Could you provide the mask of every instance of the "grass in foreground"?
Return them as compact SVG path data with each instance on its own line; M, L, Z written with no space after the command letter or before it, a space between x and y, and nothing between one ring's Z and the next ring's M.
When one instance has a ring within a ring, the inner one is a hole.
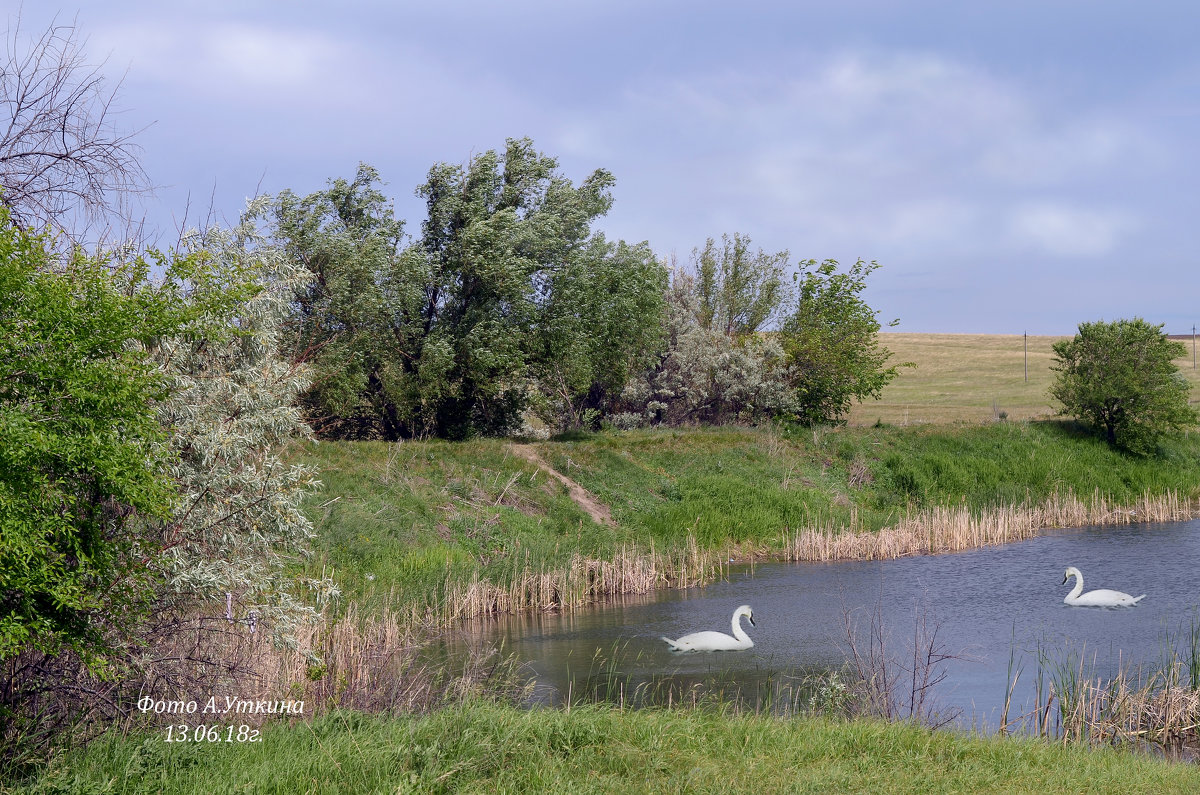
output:
M1192 792L1200 790L1200 768L1118 751L1063 747L1028 739L971 737L904 724L733 716L698 710L623 711L604 707L528 711L476 702L418 717L387 718L335 712L307 723L269 728L260 743L164 743L160 735L105 738L82 752L61 757L35 780L12 792L210 793L217 792L292 793L451 792L485 793L572 792L707 792L722 793L827 792L1016 792L1073 793Z

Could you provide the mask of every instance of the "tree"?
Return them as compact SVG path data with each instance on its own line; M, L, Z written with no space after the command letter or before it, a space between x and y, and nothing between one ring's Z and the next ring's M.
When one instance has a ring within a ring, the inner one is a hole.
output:
M676 268L666 295L665 348L648 369L628 383L622 395L622 412L612 417L615 424L625 427L648 424L682 425L754 422L795 412L795 394L789 383L790 372L776 335L744 335L737 338L711 326L711 316L704 309L695 274Z
M327 189L301 198L288 190L281 193L270 208L258 204L254 211L274 218L273 235L292 263L310 275L296 290L294 313L285 328L282 343L294 361L308 363L315 379L302 398L307 412L325 435L353 438L383 437L394 440L413 433L410 404L415 398L406 373L420 333L419 308L425 273L405 271L414 258L402 258L403 222L395 218L390 201L383 195L377 170L361 163L353 180L332 179Z
M796 279L798 285L795 310L782 324L780 338L788 359L798 403L797 416L803 423L838 422L849 410L853 401L879 396L884 386L897 376L900 365L884 367L892 352L879 343L877 313L861 299L867 276L880 266L860 260L844 272L839 272L837 261L802 261Z
M417 193L426 199L427 213L418 247L424 258L426 279L420 317L425 332L412 352L413 367L429 384L440 383L426 410L438 435L461 438L476 434L502 434L519 428L531 394L531 334L542 306L553 303L552 292L563 282L554 275L576 263L590 249L591 223L611 207L612 174L598 168L577 187L558 173L558 161L535 151L531 140L508 140L503 155L491 150L476 157L465 167L445 163L434 167Z
M1081 323L1074 338L1054 343L1056 380L1050 391L1051 396L1063 405L1060 413L1078 418L1089 424L1110 444L1134 453L1145 454L1153 451L1161 437L1195 424L1198 419L1197 411L1189 405L1189 385L1172 361L1186 354L1185 346L1169 339L1162 331L1163 325L1151 325L1141 318L1108 322Z
M723 234L720 249L713 238L707 239L704 249L693 250L693 259L696 275L696 287L700 304L700 319L705 328L713 329L732 337L753 334L775 319L788 298L784 278L789 256L787 250L770 255L760 249L754 254L750 253L751 239L747 236L735 233L732 237Z
M539 390L538 412L547 423L560 430L592 426L614 406L629 379L644 370L656 355L663 332L664 296L668 273L646 244L630 245L623 242L612 244L597 234L567 263L550 273L537 309L530 366Z
M663 272L646 247L609 242L591 230L591 223L610 208L612 175L598 169L576 187L559 173L557 161L535 151L531 140L508 140L505 152L488 151L464 165L436 164L417 193L426 199L427 215L418 241L403 247L401 225L377 186L378 174L365 164L354 181L334 180L328 190L301 199L285 191L275 205L276 237L287 252L313 274L313 282L299 292L288 344L292 356L313 363L314 383L306 398L321 432L337 436L400 438L435 435L453 438L513 432L523 425L525 411L535 403L556 423L575 424L587 413L603 409L656 336Z
M75 241L92 225L125 222L125 199L148 186L133 137L137 133L124 132L115 121L114 103L120 83L110 88L98 68L87 64L75 27L54 22L27 47L18 18L6 40L5 60L0 65L0 103L5 109L0 127L0 203L8 209L12 224L30 231L47 225L70 232Z
M178 330L184 315L145 284L147 267L143 261L127 265L77 255L55 270L49 269L46 237L34 236L10 221L0 207L0 659L8 659L27 647L49 653L72 649L93 667L102 668L113 630L128 627L131 612L143 604L153 577L139 531L146 519L167 518L174 503L174 483L166 473L170 459L165 430L154 417L153 404L167 396L166 380L139 346Z
M153 564L164 572L166 589L159 599L159 613L170 611L175 617L226 609L243 620L249 616L280 637L290 637L299 622L313 615L312 606L295 599L296 578L286 571L287 564L307 554L313 525L300 509L300 501L318 485L311 469L282 461L282 449L291 439L311 436L294 403L309 384L309 368L281 355L279 344L282 329L292 310L292 299L310 279L309 272L265 239L255 224L267 200L253 201L239 224L231 229L214 228L184 238L185 249L169 263L159 291L192 311L180 333L155 339L150 348L152 360L166 376L169 395L154 406L160 424L170 430L171 474L181 494L170 517L158 529L162 551ZM332 582L304 582L306 591L321 597L331 594Z

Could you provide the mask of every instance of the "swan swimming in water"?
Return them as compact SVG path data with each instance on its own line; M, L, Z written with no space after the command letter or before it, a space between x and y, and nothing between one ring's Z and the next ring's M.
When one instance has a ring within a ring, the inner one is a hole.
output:
M740 617L746 615L752 627L755 625L751 608L744 604L735 610L732 617L732 626L733 636L714 631L704 631L688 634L676 640L672 640L664 636L661 639L667 642L673 651L729 651L749 649L755 644L741 628Z
M1108 607L1123 606L1132 606L1144 598L1145 594L1135 597L1125 593L1113 590L1103 589L1094 590L1081 595L1083 588L1083 576L1079 569L1073 566L1066 568L1063 581L1064 586L1071 577L1076 577L1076 582L1071 592L1064 598L1064 602L1069 605L1086 606L1104 606Z

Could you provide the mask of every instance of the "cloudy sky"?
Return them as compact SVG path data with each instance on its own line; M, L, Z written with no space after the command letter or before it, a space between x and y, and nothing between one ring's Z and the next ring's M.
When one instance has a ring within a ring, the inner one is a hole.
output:
M418 231L424 208L412 192L435 162L462 162L513 137L529 137L576 182L601 167L616 175L615 206L599 226L609 237L648 241L657 252L684 260L707 238L740 231L768 251L787 249L797 259L877 260L866 299L906 331L1061 334L1085 320L1140 316L1180 333L1200 322L1200 280L1197 276L1200 157L1200 4L1038 0L911 2L656 2L652 0L517 0L464 2L80 0L69 6L41 0L20 9L22 28L40 32L56 13L87 36L86 51L120 87L121 122L140 132L144 166L159 189L144 211L153 224L172 229L189 205L230 219L255 192L315 192L331 177L351 177L360 160L376 166L410 231Z

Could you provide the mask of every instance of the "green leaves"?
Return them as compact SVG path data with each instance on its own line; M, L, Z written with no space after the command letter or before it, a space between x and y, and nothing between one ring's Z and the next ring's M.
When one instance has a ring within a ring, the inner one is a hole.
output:
M165 433L153 416L152 406L168 394L163 377L148 360L139 344L176 330L184 318L178 307L144 282L145 262L121 265L79 255L55 270L46 260L46 241L15 228L0 210L0 658L11 656L28 644L48 652L69 646L97 665L104 653L109 618L135 603L150 574L134 548L142 517L166 517L174 501L174 484L163 472L168 459Z
M1162 436L1196 424L1199 415L1188 403L1190 388L1172 361L1187 352L1183 345L1172 341L1162 332L1162 325L1154 326L1139 318L1106 322L1080 323L1075 338L1054 343L1056 363L1053 367L1059 374L1049 394L1064 405L1060 413L1077 417L1089 424L1111 444L1137 454L1151 454Z
M434 435L455 438L512 432L522 426L524 412L535 400L552 422L566 422L605 400L656 335L663 272L646 248L609 244L591 233L591 223L611 207L612 174L598 169L577 186L559 174L556 160L538 153L529 139L509 140L503 152L487 151L464 165L436 164L416 192L426 200L427 214L418 241L402 247L401 225L377 189L377 173L364 164L354 182L334 181L327 190L302 198L284 192L275 204L276 235L289 255L315 275L311 285L299 294L287 345L292 357L314 365L314 383L305 400L321 431L331 436L401 438Z
M801 262L798 274L796 309L781 327L780 338L793 370L793 382L799 402L798 418L807 423L837 421L849 411L853 401L879 397L881 391L898 373L899 365L884 367L891 354L878 340L879 323L875 311L862 300L861 293L865 289L867 276L880 266L860 260L842 273L835 260Z
M775 318L787 298L784 279L789 254L786 250L775 254L768 254L760 249L754 254L750 253L751 238L742 234L722 235L722 245L719 250L713 238L707 240L704 249L692 252L696 270L696 285L700 301L701 319L704 326L732 337L756 333Z

